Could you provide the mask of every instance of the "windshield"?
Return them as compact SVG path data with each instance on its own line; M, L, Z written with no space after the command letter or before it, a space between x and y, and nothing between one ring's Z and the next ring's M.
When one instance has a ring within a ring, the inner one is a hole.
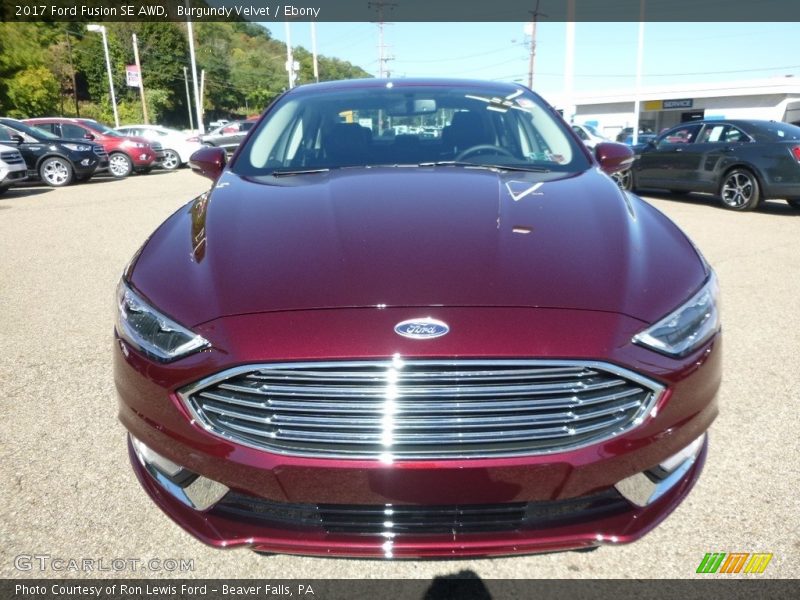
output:
M232 170L241 175L255 176L361 166L432 165L486 166L522 170L576 172L589 168L589 160L548 106L532 93L521 88L450 85L412 85L399 82L383 86L290 93L283 97L248 139Z
M83 119L83 124L84 123L106 135L112 137L123 137L120 133L113 129L105 125L93 120L87 119Z
M770 121L765 123L762 128L754 128L753 135L760 141L781 141L786 140L795 141L800 140L800 127L794 125L781 122Z
M19 133L23 133L38 140L55 139L59 139L58 136L50 132L35 126L31 126L18 121L8 120L3 120L3 124Z

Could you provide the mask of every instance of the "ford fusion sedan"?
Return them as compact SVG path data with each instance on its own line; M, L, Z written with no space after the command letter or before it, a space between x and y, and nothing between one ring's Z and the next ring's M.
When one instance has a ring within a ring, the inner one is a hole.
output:
M630 167L631 149L608 141L591 153L550 105L521 85L456 80L374 79L299 86L280 97L260 119L229 164L222 148L199 149L189 165L215 184L165 221L138 251L118 284L114 358L121 421L129 433L129 457L143 489L173 521L200 540L217 547L245 546L261 552L394 558L483 556L579 549L633 542L655 527L683 501L700 475L707 452L706 432L717 414L721 348L716 276L686 235L652 206L618 188L607 173ZM436 138L423 135L423 127L441 127ZM419 133L395 134L400 126Z
M11 118L0 118L0 143L15 145L25 161L29 178L37 178L52 187L63 187L75 181L87 181L94 173L108 168L108 158L101 145L86 140L76 139L62 139L50 132Z
M627 178L621 178L621 184L625 189L650 188L664 188L676 193L705 192L717 195L727 209L746 211L758 208L765 199L785 199L792 207L800 209L800 127L776 121L744 120L709 120L685 123L663 133L656 139L637 149L637 158Z

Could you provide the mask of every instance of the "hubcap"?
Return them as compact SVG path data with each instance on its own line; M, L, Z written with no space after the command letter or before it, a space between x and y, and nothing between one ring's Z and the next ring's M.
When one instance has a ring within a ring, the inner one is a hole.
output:
M126 158L122 156L117 155L110 158L109 167L112 173L117 176L121 176L127 174L129 169L128 162Z
M626 190L630 190L631 179L632 175L630 170L626 170L621 172L615 172L612 177L621 189Z
M43 170L43 175L46 182L52 185L61 185L65 183L68 177L69 172L67 167L63 162L56 160L52 160L46 164Z
M734 173L726 179L722 189L722 198L725 203L733 207L740 207L746 205L752 198L755 191L754 187L754 183L751 177L743 173Z
M177 167L179 163L179 159L176 153L172 151L166 151L165 156L163 163L163 166L168 169L173 169Z

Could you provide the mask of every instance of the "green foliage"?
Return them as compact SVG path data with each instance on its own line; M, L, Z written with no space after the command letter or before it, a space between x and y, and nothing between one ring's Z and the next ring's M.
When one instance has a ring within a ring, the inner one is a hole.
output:
M10 105L9 116L20 118L57 113L60 96L59 84L54 75L44 66L26 68L16 73L5 83L7 100Z
M0 23L0 114L38 116L75 113L74 96L80 101L80 115L113 124L113 112L109 97L109 85L101 34L86 31L85 23ZM283 43L273 39L267 29L258 24L246 22L218 23L209 22L194 24L198 74L205 69L204 106L206 122L218 117L233 117L259 113L287 87L286 49ZM150 121L181 127L188 126L184 70L189 64L187 29L185 23L106 23L110 59L120 121L130 123L143 121L139 89L126 86L125 66L134 63L132 34L136 33ZM318 58L320 79L327 80L370 76L360 68L344 61L322 56ZM293 50L300 67L298 83L313 82L312 55L301 46ZM73 88L73 68L73 64L77 90Z

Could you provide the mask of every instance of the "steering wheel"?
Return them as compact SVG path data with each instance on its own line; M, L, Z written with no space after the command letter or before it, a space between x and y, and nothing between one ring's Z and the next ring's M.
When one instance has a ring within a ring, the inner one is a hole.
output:
M460 152L454 159L456 161L461 161L470 156L481 152L488 151L514 158L513 154L508 150L502 147L490 144L480 144L468 148Z

